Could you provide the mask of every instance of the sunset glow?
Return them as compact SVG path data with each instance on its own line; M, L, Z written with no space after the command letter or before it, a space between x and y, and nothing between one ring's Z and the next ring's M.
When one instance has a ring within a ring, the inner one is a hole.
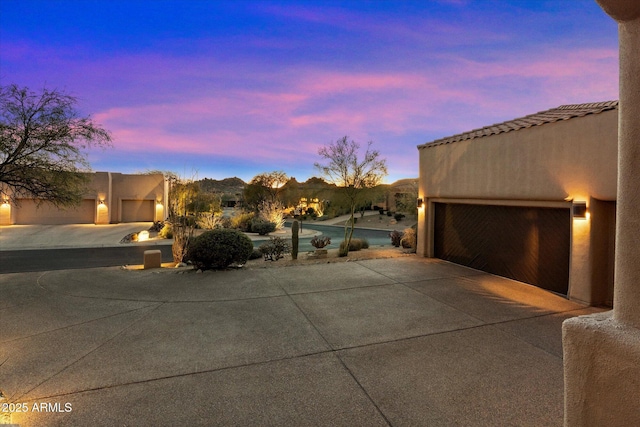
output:
M114 148L89 152L93 170L130 173L148 170L170 170L182 175L220 179L235 176L247 181L261 172L281 170L301 181L320 173L313 167L319 148L347 135L364 146L369 139L387 160L390 174L386 181L418 176L418 144L565 104L605 101L618 98L618 64L616 24L591 0L557 1L345 1L301 2L273 1L149 1L136 0L94 1L45 1L23 0L0 2L0 78L2 85L15 83L35 90L56 88L78 97L80 110L112 132Z

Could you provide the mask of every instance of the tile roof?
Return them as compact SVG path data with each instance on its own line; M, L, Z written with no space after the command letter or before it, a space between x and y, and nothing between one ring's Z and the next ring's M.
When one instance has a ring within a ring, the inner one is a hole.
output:
M551 109L500 123L439 139L418 146L419 149L432 147L450 143L484 137L508 132L559 121L599 113L618 108L618 101L607 101L604 102L564 105Z

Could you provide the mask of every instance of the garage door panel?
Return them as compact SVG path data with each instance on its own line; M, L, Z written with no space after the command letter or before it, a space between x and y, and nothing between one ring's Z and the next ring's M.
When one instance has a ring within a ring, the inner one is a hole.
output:
M555 292L567 294L568 286L570 250L570 222L571 218L569 209L435 203L435 234L434 247L436 257L509 278L536 285Z
M94 199L86 199L81 202L79 206L66 209L60 209L49 203L42 203L38 204L38 201L31 199L20 199L17 205L15 223L24 225L33 224L51 225L64 224L87 224L95 222L95 218L96 204Z
M154 220L154 204L153 200L122 200L122 222L148 222Z

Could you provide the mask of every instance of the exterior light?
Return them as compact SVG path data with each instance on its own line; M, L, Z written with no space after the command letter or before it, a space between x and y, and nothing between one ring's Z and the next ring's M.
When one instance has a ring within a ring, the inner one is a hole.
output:
M9 199L5 197L3 200L3 205L9 205Z
M98 201L99 205L104 205L105 204L104 199L103 201L102 199Z
M579 201L573 203L573 215L574 219L583 219L581 220L587 219L588 215L587 205L586 202Z
M417 208L422 208L423 206L423 202L424 204L423 198L417 198Z

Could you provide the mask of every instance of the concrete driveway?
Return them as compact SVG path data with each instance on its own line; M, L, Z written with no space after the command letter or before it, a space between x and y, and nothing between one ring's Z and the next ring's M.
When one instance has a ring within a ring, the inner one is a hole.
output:
M0 387L14 411L10 421L24 426L114 426L214 425L449 426L562 426L563 409L562 320L595 311L531 286L444 262L410 257L285 267L196 273L171 270L128 270L109 268L0 275Z

